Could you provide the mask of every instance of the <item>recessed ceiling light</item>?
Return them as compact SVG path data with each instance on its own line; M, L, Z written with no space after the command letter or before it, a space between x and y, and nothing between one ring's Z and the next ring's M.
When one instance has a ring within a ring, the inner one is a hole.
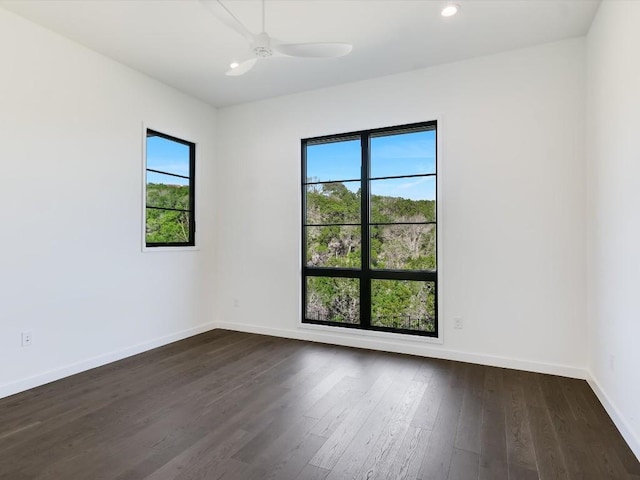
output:
M230 64L230 68L233 69L237 68L239 65L239 63L238 62L234 62Z
M441 10L441 15L444 17L449 17L453 16L459 12L460 8L458 5L454 4L450 4L446 6Z

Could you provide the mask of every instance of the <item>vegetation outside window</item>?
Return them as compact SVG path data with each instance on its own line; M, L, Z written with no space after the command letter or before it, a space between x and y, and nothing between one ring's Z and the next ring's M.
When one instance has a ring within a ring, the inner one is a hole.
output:
M437 123L430 122L302 140L303 262L303 322L372 330L387 331L432 336L438 336L437 309L437 250L436 207Z
M145 210L145 242L147 247L184 246L195 246L195 202L194 198L195 176L195 144L152 130L146 130L146 187Z

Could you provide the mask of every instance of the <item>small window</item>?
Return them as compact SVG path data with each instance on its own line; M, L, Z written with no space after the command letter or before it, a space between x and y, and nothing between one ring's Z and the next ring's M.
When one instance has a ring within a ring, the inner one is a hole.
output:
M195 144L149 129L146 131L145 192L145 243L147 247L188 246L195 246L195 202L194 198L195 176Z

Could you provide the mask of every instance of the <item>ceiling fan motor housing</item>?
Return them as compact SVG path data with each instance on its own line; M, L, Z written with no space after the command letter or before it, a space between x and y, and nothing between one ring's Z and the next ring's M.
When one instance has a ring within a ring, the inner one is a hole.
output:
M270 38L266 32L263 32L255 36L255 40L253 46L253 51L257 57L266 58L272 56L273 52L270 45Z

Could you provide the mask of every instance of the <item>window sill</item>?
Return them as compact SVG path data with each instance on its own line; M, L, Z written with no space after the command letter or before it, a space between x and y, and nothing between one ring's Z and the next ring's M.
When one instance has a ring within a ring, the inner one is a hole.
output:
M340 335L344 334L356 337L368 337L388 340L390 341L395 340L408 341L422 343L443 344L442 336L438 337L433 337L400 333L386 332L375 331L336 326L322 325L300 322L297 328L319 331L327 334L331 333Z
M193 252L201 250L199 246L178 246L156 247L150 247L142 246L142 253L165 252Z

